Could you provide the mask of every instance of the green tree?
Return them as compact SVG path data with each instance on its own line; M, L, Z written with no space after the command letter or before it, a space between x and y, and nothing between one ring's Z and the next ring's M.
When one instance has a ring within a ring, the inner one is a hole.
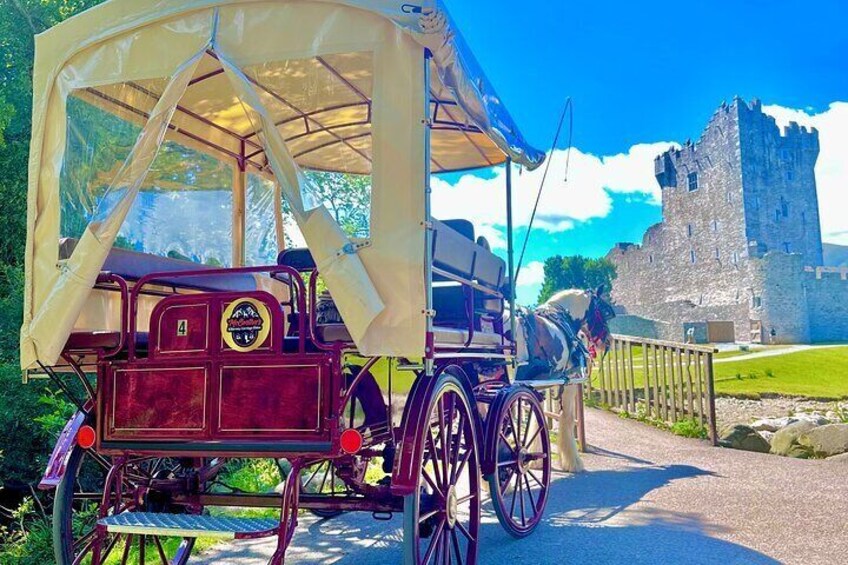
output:
M34 35L91 6L98 4L102 0L0 0L0 89L0 170L0 223L3 227L3 236L0 240L0 264L17 265L21 263L26 235L26 191L30 136L31 132L32 76L34 56Z
M370 176L349 174L308 171L306 174L313 184L313 196L319 201L323 202L336 221L349 236L360 237L367 237L370 231L371 181Z
M538 299L541 304L558 291L574 288L587 289L595 289L602 285L609 290L616 275L616 269L614 264L605 258L586 258L578 255L565 257L557 255L547 259L544 264L544 279L542 288Z

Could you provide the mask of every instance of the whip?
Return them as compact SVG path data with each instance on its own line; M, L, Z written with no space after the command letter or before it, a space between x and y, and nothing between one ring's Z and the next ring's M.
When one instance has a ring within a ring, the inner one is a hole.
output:
M523 243L515 275L516 284L519 275L537 211L553 158L553 153L559 140L567 113L569 116L569 129L566 156L565 175L564 182L567 182L573 138L573 105L571 97L568 97L560 117L550 152L541 181Z

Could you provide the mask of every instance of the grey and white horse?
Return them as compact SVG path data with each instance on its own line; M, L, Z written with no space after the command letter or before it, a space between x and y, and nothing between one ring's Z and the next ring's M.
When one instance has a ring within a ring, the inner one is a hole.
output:
M586 381L594 358L603 357L610 343L609 321L614 315L612 307L601 297L605 289L601 287L594 291L575 289L560 291L534 310L523 308L517 309L516 342L519 367L516 377L517 381L527 381L542 385L559 381L564 384L560 398L559 431L557 444L562 471L579 472L584 469L573 433L576 421L575 406L580 383Z

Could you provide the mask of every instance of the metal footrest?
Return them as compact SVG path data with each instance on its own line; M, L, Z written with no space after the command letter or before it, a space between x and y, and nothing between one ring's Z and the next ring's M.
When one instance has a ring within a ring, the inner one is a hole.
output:
M105 526L110 533L175 537L187 537L191 538L204 537L220 539L239 539L264 537L276 535L279 528L279 520L264 518L240 518L217 516L136 512L127 512L101 519L98 524Z
M588 381L588 377L576 377L574 378L563 377L559 378L537 379L516 379L514 384L521 384L536 389L550 388L556 386L563 386L583 384Z

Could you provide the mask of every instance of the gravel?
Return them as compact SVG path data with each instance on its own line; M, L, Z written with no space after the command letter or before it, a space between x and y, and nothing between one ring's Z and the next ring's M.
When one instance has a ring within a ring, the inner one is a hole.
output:
M838 404L833 401L826 402L799 398L781 397L757 399L744 399L728 397L718 397L716 401L716 415L719 426L736 423L746 423L765 418L778 418L792 415L800 412L813 413L818 413L826 417L830 411L830 419L834 418L833 410ZM848 401L840 403L848 412Z

